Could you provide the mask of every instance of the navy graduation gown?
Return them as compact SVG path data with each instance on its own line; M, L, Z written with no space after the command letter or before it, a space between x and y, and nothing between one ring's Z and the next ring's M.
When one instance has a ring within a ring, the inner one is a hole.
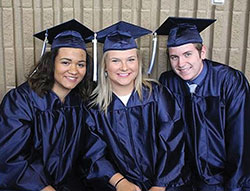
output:
M213 62L208 60L204 60L208 67L207 73L202 83L196 88L195 93L190 94L186 83L172 71L164 72L160 78L160 82L167 87L171 89L183 109L186 126L188 149L187 153L186 168L190 168L192 179L191 184L196 185L199 190L208 185L219 185L219 190L235 191L238 190L250 190L250 147L250 119L249 115L250 111L250 96L249 83L241 72L227 66ZM188 180L188 176L182 175L182 179Z
M183 134L183 122L180 117L181 116L180 109L169 90L153 83L153 91L149 97L149 90L144 87L142 93L144 101L140 101L138 94L133 92L128 101L126 107L114 93L112 101L107 110L107 115L96 108L90 110L96 122L96 126L92 128L92 134L99 137L99 142L105 146L105 149L99 150L88 155L87 157L91 158L94 163L88 177L90 178L104 178L107 182L114 174L118 172L125 176L130 181L141 187L142 190L147 190L153 186L165 186L180 173L180 169L184 163L184 156L183 151L184 147Z
M84 135L84 121L88 112L83 105L80 97L75 94L71 91L65 99L65 103L62 103L56 94L51 91L42 98L38 96L35 92L31 90L27 82L9 92L2 101L0 111L0 190L19 190L26 191L30 190L35 191L40 190L50 184L58 190L69 190L67 191L85 190L79 179L75 169L82 152Z

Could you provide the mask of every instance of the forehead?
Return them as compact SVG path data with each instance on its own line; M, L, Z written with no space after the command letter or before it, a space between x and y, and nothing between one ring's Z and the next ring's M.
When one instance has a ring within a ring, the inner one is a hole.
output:
M169 54L179 52L179 53L184 52L196 50L195 45L196 44L190 43L182 45L181 46L173 47L168 48Z
M79 48L64 47L60 48L59 48L58 52L58 56L62 57L67 56L73 55L71 56L77 55L86 56L86 54L85 50L84 50L80 48Z
M136 56L137 54L137 49L133 48L135 49L123 50L113 50L107 51L107 56L110 58L114 57L123 58L132 56Z

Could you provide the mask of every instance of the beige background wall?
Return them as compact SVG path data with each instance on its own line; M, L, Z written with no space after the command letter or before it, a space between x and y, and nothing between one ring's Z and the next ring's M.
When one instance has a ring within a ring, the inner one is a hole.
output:
M10 89L15 87L25 81L25 75L31 66L39 59L42 45L42 42L34 39L32 35L35 33L62 22L74 18L83 23L91 29L97 31L120 20L131 22L154 31L169 16L185 16L194 17L213 18L217 19L216 23L206 30L201 33L208 48L208 53L207 57L216 61L224 63L240 70L250 79L250 29L249 20L250 0L225 0L225 4L219 6L212 5L210 0L0 0L0 101L6 92ZM167 69L166 55L165 54L166 37L160 37L158 40L157 64L154 69L152 77L158 78L161 72ZM151 51L151 42L152 38L150 35L137 42L139 43L145 65L149 64ZM91 48L89 50L91 54Z

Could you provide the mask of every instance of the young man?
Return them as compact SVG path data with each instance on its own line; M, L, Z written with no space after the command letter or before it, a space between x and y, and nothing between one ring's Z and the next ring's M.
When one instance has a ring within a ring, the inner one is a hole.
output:
M160 77L160 82L172 90L182 108L185 121L186 143L186 151L185 168L183 168L182 174L173 185L173 190L197 190L201 191L210 190L223 191L250 190L250 164L249 160L250 156L250 120L249 116L250 110L250 98L249 83L243 74L239 71L225 65L206 59L206 48L199 33L216 20L206 19L183 18L169 17L156 32L159 35L168 35L167 50L168 57L171 64L172 70L163 73ZM184 185L178 187L176 183L181 183Z

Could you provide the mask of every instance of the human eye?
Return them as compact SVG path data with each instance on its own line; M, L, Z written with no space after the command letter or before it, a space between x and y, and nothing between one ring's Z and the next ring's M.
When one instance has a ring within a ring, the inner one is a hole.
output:
M80 68L86 67L86 62L80 62L76 65Z
M111 61L113 63L119 63L120 61L120 60L116 58L112 58Z
M129 62L133 62L137 60L133 57L132 57L128 59Z
M183 55L186 57L188 57L192 55L192 53L191 52L187 52Z
M170 60L175 61L179 58L178 57L174 55L171 55L170 58Z
M61 64L65 65L69 65L71 63L69 61L63 60L62 59Z

